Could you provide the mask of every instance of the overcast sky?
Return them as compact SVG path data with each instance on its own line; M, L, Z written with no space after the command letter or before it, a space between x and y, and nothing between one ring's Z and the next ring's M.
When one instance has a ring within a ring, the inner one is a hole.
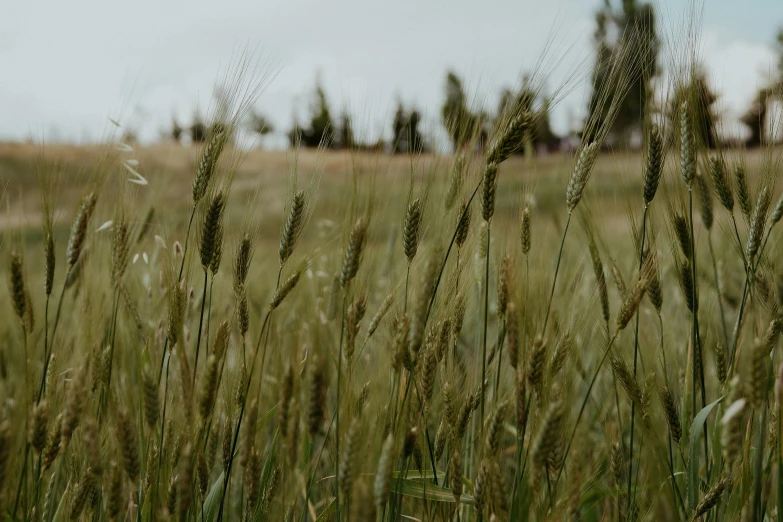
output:
M398 0L390 3L371 0L189 0L137 0L129 3L110 0L5 0L0 25L0 140L25 138L84 141L100 139L110 116L138 130L144 141L157 139L175 114L183 124L189 123L197 106L206 111L218 76L242 47L256 48L259 61L274 62L276 75L255 105L275 124L276 133L266 145L282 144L295 114L304 120L316 76L320 73L335 113L348 108L360 138L387 132L397 97L423 111L428 130L437 128L446 69L454 69L463 77L473 100L494 111L500 88L518 86L520 76L534 68L544 52L545 92L553 92L568 79L569 88L553 111L554 130L564 132L581 116L589 88L594 11L604 0ZM783 20L782 0L707 0L701 18L701 55L708 68L711 84L719 91L725 126L737 128L736 119L775 68L774 37ZM657 1L660 35L667 41L682 35L686 0Z

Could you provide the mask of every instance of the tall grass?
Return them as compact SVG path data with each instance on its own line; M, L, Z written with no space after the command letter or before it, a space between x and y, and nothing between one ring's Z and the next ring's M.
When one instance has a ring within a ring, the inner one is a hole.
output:
M341 158L303 152L290 157L287 188L270 181L261 189L241 171L242 153L231 146L237 124L261 88L238 71L229 76L230 110L214 110L210 138L188 168L168 179L128 157L146 152L123 144L94 163L94 173L79 182L77 200L51 188L64 182L43 164L40 224L8 233L3 265L9 288L0 343L0 508L9 520L389 520L772 520L783 507L780 436L783 365L778 349L783 313L777 224L783 215L783 196L774 202L782 152L770 146L759 154L708 150L694 136L689 101L681 106L679 132L645 121L644 156L606 153L619 104L640 69L640 56L612 55L610 74L586 123L585 138L573 156L524 160L515 157L536 130L535 113L520 104L495 124L483 153L417 157L406 165L410 183L402 190L385 157L356 153L321 184L323 165ZM183 191L158 199L139 179ZM610 201L617 197L632 210L625 223ZM116 174L125 164L139 175L132 184ZM307 159L316 165L305 184L298 181ZM585 228L586 244L574 233L574 213ZM701 207L701 220L693 219L694 184ZM48 313L52 293L58 304L52 321ZM745 220L734 217L735 196ZM609 267L618 291L605 279ZM625 159L620 176L612 167Z

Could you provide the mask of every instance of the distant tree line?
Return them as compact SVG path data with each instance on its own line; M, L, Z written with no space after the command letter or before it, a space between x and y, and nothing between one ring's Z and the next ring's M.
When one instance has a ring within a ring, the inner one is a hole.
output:
M630 69L624 72L632 80L620 102L613 107L614 119L604 142L609 146L640 146L645 127L653 118L667 121L667 138L672 144L679 136L679 108L684 100L689 100L697 138L704 147L712 148L721 144L716 124L721 118L716 108L719 96L711 87L704 67L694 63L689 77L678 84L664 106L658 106L654 96L654 81L660 75L659 60L660 43L657 33L655 9L652 3L633 0L622 0L617 8L610 0L606 0L595 14L595 29L593 35L596 57L591 80L592 88L587 107L588 114L604 119L610 109L601 99L602 89L617 71L611 70L618 65L611 57L621 55L637 57L620 65ZM460 77L453 71L446 72L440 118L454 151L481 150L485 148L494 128L515 115L524 113L531 121L530 130L516 149L519 154L560 149L563 138L554 133L550 124L551 99L543 96L530 78L526 76L517 89L506 88L501 91L497 108L493 115L470 102ZM389 142L381 138L368 144L356 138L350 114L344 110L335 118L320 78L316 81L305 124L295 118L287 137L291 145L316 148L388 151L392 153L417 153L429 151L434 144L422 132L422 116L418 109L398 101L394 115ZM780 28L776 44L779 60L777 76L759 90L740 120L750 130L744 145L751 147L762 145L766 139L770 102L775 99L783 101L783 28ZM176 119L172 120L171 138L178 142L188 133L192 142L203 142L211 132L197 112L190 127L182 127ZM252 111L245 126L260 138L274 131L273 126L261 112ZM592 129L571 131L578 137ZM218 111L221 106L220 93L216 93Z

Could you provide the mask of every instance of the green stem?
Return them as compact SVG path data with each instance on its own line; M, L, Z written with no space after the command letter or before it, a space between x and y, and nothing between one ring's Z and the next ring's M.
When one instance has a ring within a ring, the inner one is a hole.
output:
M630 448L629 453L628 471L627 480L627 508L626 512L630 514L631 502L632 476L634 449L635 415L635 409L636 403L631 400ZM643 213L641 239L639 250L639 271L641 272L644 259L644 251L646 236L646 225L648 210L648 206L645 205ZM635 380L637 373L637 365L639 342L639 310L637 309L635 316L634 343L633 374Z
M590 397L591 392L594 386L600 372L602 366L611 350L612 347L617 338L619 332L616 332L609 342L596 368L585 396L583 400L575 423L564 452L562 462L566 462L580 421ZM557 486L560 477L565 466L562 465L555 480L555 486Z
M200 315L199 322L199 327L197 339L197 344L195 354L192 383L195 387L195 382L199 357L203 323L207 292L208 278L208 273L206 267L204 270L204 280Z
M765 438L767 425L767 406L766 400L762 406L761 419L759 426L757 449L754 476L754 488L752 509L755 514L754 520L759 521L763 520L761 509L762 472L763 464L763 458Z
M254 373L254 369L262 339L264 339L264 334L267 329L272 312L271 308L266 314L255 350L244 394L245 398L242 404L234 433L230 458L224 479L224 486L222 491L217 520L221 522L223 518L225 500L228 487L233 466L239 434L245 410L248 400L248 396ZM263 383L264 364L268 343L265 341L262 352L260 374Z
M486 245L485 268L484 291L484 307L483 330L482 353L482 368L480 388L481 388L480 415L480 430L481 440L483 440L484 433L485 393L486 384L487 348L488 312L488 292L489 270L490 246L490 222L487 222L487 234Z
M546 332L546 330L551 309L554 294L556 286L556 283L561 261L564 247L564 244L572 216L571 212L569 211L566 223L561 240L551 289L543 324L542 333L541 331L542 337Z
M725 319L725 314L718 270L717 263L710 232L708 229L707 234L708 243L713 267L714 273L715 283L721 320L721 325L723 334L724 344L728 350L728 343L729 343L727 327Z
M335 478L338 474L340 461L340 401L342 372L343 346L348 289L346 284L344 290L340 329L340 333L339 352L337 364L338 364L338 372L336 395L336 413L335 436L335 452L336 456L335 465ZM336 489L335 498L337 521L340 521L340 503L339 486L335 480L335 485Z

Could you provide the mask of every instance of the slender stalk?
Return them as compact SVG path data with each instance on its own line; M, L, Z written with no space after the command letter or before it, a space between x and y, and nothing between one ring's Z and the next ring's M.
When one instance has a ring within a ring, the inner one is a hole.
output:
M45 391L46 380L46 376L53 351L53 347L57 328L61 314L63 300L66 289L66 283L70 275L70 269L66 274L66 275L59 298L51 338L51 345L46 353L45 361L38 394L36 401L36 405L40 401ZM47 302L47 313L48 311L48 300Z
M696 408L696 392L697 364L696 357L698 357L698 370L701 387L702 408L706 406L706 391L704 375L702 351L700 341L698 314L698 294L696 258L694 225L693 214L693 191L689 185L689 217L691 248L691 256L692 300L692 342L693 346L692 351L692 414L695 418L698 412ZM705 418L704 429L705 465L709 477L710 469L707 430L707 423Z
M248 377L248 381L245 387L245 399L242 404L233 437L231 456L224 479L224 486L222 491L217 520L219 522L223 520L224 505L227 491L230 482L230 478L233 467L238 439L244 414L248 400L247 396L249 392L260 345L268 326L272 310L266 313L252 362ZM262 353L260 372L263 380L265 357L268 343L264 342ZM268 341L268 334L266 337Z
M490 224L488 221L487 228L485 267L484 292L484 307L482 353L482 366L481 381L480 385L481 389L480 416L480 433L482 440L484 433L485 393L486 384L487 346L488 314L488 293L489 271L490 245Z
M186 235L185 244L182 253L182 259L178 276L178 282L182 281L182 276L187 255L190 233L196 209L196 204L194 203L188 225ZM163 375L163 367L168 346L169 340L167 336L164 340L164 344L161 356L158 375L158 386L160 385L160 381ZM168 376L168 369L165 374Z
M720 286L716 257L714 251L710 230L707 231L707 236L710 253L713 267L715 280L715 285L717 294L721 324L724 342L724 346L728 347L729 341L724 309L722 293Z
M343 346L348 290L347 284L344 290L340 329L340 336L338 362L338 373L336 395L335 453L336 454L335 465L335 478L338 474L340 461L340 403L342 370ZM340 519L340 498L338 485L335 480L335 486L336 490L335 499L337 518L338 522Z
M762 406L758 435L757 449L755 462L753 500L752 508L755 515L754 520L760 521L763 520L763 514L761 510L762 475L764 447L767 428L767 406L766 400Z
M556 285L557 278L561 262L565 239L567 234L571 219L572 214L569 211L568 216L561 240L552 285L542 328L542 336L546 333L547 326Z
M610 352L613 345L617 338L619 332L613 335L606 348L597 366L592 378L584 399L583 400L575 423L564 452L562 462L566 462L578 427L593 388L605 360ZM555 481L555 487L556 487L563 470L564 466L561 466Z
M195 382L199 357L200 348L205 307L206 301L208 281L208 273L206 267L204 270L204 280L200 315L199 322L199 327L197 339L197 344L195 354L192 383L195 387Z
M214 280L214 274L210 277L209 300L207 311L206 338L205 339L206 344L205 348L206 352L206 357L209 357L210 326L211 322L211 309L213 292Z
M627 508L626 512L630 514L631 502L632 476L634 449L635 415L635 409L636 403L631 400L631 414L629 455L627 482ZM649 206L645 205L643 213L642 223L641 240L639 250L639 271L641 271L644 260L644 252L646 236L646 224ZM639 342L639 310L637 309L635 316L634 341L633 375L635 380L637 373L637 365Z

